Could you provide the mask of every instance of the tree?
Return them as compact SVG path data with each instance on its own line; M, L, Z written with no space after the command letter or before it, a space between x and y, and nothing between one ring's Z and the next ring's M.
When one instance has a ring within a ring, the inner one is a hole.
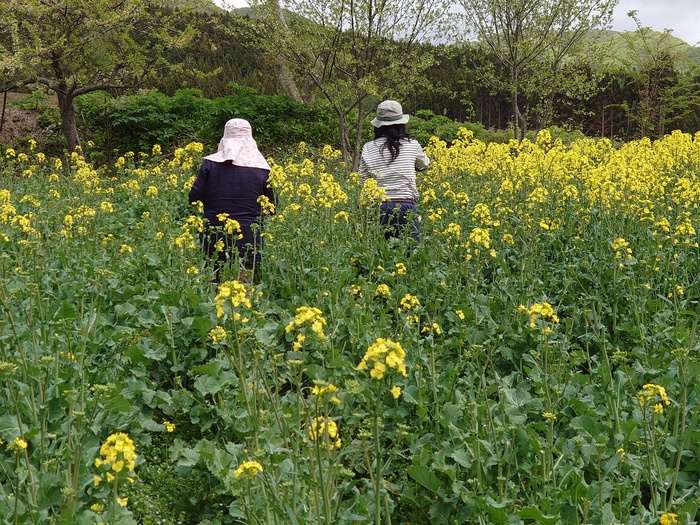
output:
M186 44L192 37L191 30L172 31L174 18L184 11L168 9L166 5L156 0L4 0L0 6L0 90L5 91L24 85L42 85L56 94L67 150L72 151L80 145L73 104L75 98L90 91L119 89L139 86L155 71L168 66L163 50Z
M251 4L259 17L267 22L270 41L275 53L279 54L290 68L293 75L310 79L314 87L332 106L339 120L339 133L343 158L349 165L351 153L353 169L358 167L364 120L379 99L407 97L417 85L430 83L424 74L432 63L432 57L424 52L419 43L435 37L443 26L449 6L449 0L311 0L289 0L282 4L277 0L253 0Z
M524 137L528 126L527 106L523 102L521 95L535 95L546 104L542 115L551 115L551 105L556 88L565 77L562 73L562 65L592 34L593 30L608 27L616 0L459 0L465 12L468 26L479 41L508 73L505 83L510 93L513 123L516 136ZM490 80L498 90L500 81L499 77L491 77Z
M627 49L626 59L622 61L623 71L634 79L636 90L636 99L626 106L628 116L636 126L636 131L630 138L648 137L657 138L668 132L668 127L682 121L686 115L695 113L700 105L697 94L687 88L692 81L690 75L681 75L678 66L685 60L688 46L683 41L673 37L670 30L666 30L662 33L656 32L647 27L643 27L635 11L631 11L627 14L636 22L637 31L625 33L622 37Z

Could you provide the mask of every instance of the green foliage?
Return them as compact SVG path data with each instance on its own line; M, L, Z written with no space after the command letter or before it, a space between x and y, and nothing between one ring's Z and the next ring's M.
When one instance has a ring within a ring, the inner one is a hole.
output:
M199 213L187 204L186 193L204 151L200 143L170 152L131 153L98 170L79 155L59 160L35 151L6 150L0 158L0 244L0 514L17 523L348 523L460 524L465 523L658 523L664 513L690 525L697 519L700 410L696 353L700 218L693 202L700 189L699 139L680 134L613 147L609 141L577 140L568 145L545 129L533 141L486 144L461 127L453 144L429 140L430 169L419 179L422 241L417 247L406 237L386 240L377 220L376 204L353 176L347 177L337 149L302 146L274 166L272 180L279 197L276 216L264 219L265 245L258 283L239 284L236 260L222 269L220 286L198 247ZM101 445L117 432L129 433L139 455L133 472L108 482Z
M190 89L177 91L172 97L155 90L114 98L104 93L95 93L81 97L76 102L83 119L83 125L92 131L88 135L99 148L108 145L118 152L135 151L148 151L154 143L167 147L183 145L193 140L205 142L208 148L215 148L223 132L225 122L231 118L245 118L253 124L253 134L261 148L272 151L283 146L304 141L320 144L333 136L336 126L332 113L321 105L305 105L280 96L269 96L257 95L251 90L238 87L239 94L209 99L204 98L199 90Z
M166 69L170 65L162 49L179 49L194 36L190 27L176 29L175 22L180 11L172 11L160 2L126 0L116 3L100 0L76 0L67 4L54 0L45 1L29 0L5 0L2 10L2 32L13 37L0 39L0 71L3 85L15 86L40 85L56 94L67 150L73 152L79 143L73 107L74 98L95 90L141 85L154 70Z
M458 123L444 116L436 115L431 111L427 110L416 111L415 117L410 122L410 129L412 136L426 146L430 137L435 136L449 143L453 142L457 138L459 129L463 127L473 132L475 137L481 140L484 140L484 128L480 124Z

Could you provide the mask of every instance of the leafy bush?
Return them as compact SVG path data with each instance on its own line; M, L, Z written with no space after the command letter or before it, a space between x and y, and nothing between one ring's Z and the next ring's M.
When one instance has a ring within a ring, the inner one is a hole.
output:
M416 111L415 118L411 118L409 123L411 135L415 138L422 144L427 145L429 139L434 136L450 144L458 137L458 132L460 128L465 128L473 132L476 139L484 140L484 128L481 124L469 123L459 123L452 120L445 116L439 115L435 115L432 111L426 110Z
M117 152L136 151L149 151L155 143L170 148L196 140L205 143L208 149L215 148L223 132L225 122L232 118L243 118L251 122L255 139L263 150L270 150L302 141L320 145L333 143L337 127L332 112L320 104L308 105L295 102L285 97L256 95L252 90L238 87L239 94L209 99L203 98L199 90L191 89L178 91L171 97L154 90L114 98L102 91L79 97L76 101L84 125L88 130L88 135L99 149L106 147Z

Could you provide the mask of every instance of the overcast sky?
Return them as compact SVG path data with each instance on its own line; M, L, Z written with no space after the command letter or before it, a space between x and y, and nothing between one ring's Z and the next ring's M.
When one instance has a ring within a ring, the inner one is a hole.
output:
M620 0L614 12L614 17L612 29L619 31L636 30L635 21L628 17L627 13L632 10L637 10L637 16L642 26L649 27L657 31L662 31L666 29L673 29L672 34L692 45L700 44L700 0Z
M630 10L637 10L637 16L642 26L651 28L658 31L673 29L673 35L685 41L691 45L700 44L700 0L619 0L618 4L614 11L614 17L612 29L618 31L628 31L636 29L635 22L626 15ZM247 5L246 0L227 0L235 7L241 7ZM223 0L215 2L221 4Z

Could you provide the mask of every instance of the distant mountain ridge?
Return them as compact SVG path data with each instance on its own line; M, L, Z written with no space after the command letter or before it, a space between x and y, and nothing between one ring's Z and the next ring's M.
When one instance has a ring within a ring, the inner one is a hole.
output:
M700 47L693 46L669 32L659 32L646 27L633 31L618 32L609 30L601 32L602 42L608 46L606 55L610 58L605 63L617 62L621 65L632 63L645 55L666 52L671 56L676 57L676 65L682 71L687 71L696 67L700 67Z
M696 67L700 68L700 47L691 45L670 33L656 31L646 27L637 30L620 32L612 30L603 30L599 32L599 36L604 44L608 44L608 59L602 63L609 65L614 62L622 65L631 61L634 53L640 54L644 53L645 42L652 47L655 53L665 49L673 56L678 56L677 67L682 71L687 71ZM253 9L249 7L231 9L231 13L241 17L254 18Z

